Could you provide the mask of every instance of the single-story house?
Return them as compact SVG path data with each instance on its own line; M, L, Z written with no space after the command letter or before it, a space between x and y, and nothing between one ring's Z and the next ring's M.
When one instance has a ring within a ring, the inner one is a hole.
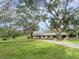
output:
M50 38L48 37L56 38L56 33L55 32L51 33L44 33L35 31L34 33L33 31L33 38ZM68 34L64 32L61 33L62 37L63 38L69 37L68 36Z

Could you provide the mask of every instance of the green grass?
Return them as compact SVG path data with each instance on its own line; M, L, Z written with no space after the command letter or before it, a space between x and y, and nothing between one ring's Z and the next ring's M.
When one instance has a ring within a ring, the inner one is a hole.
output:
M79 39L73 38L71 38L67 40L63 40L62 42L67 43L79 44Z
M20 42L0 42L0 59L79 59L79 50L77 49L70 48L56 45L50 43L44 42L37 40L28 40L30 41Z

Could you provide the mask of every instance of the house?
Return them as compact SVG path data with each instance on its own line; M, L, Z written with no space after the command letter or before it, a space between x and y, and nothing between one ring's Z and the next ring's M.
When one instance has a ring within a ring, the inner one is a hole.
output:
M54 38L56 38L56 33L55 32L51 33L44 33L36 31L34 31L33 34L33 38L51 38L49 37ZM69 37L68 36L68 34L64 32L61 33L62 37L63 38Z

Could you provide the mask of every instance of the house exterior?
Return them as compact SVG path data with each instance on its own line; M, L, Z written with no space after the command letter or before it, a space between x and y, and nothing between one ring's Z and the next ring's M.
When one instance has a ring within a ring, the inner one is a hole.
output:
M46 38L44 39L49 38L56 38L56 33L55 32L51 33L44 33L35 31L34 33L33 31L33 38L38 38L43 39ZM62 37L63 38L64 38L68 37L68 34L64 32L61 33Z

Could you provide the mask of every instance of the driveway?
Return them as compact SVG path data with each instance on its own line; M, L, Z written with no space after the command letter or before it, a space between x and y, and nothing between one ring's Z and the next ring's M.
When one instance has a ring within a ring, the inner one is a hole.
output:
M43 41L56 44L59 45L68 47L77 48L79 49L79 44L68 43L60 42L62 41L50 40L43 40Z

